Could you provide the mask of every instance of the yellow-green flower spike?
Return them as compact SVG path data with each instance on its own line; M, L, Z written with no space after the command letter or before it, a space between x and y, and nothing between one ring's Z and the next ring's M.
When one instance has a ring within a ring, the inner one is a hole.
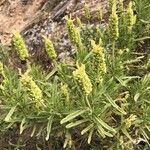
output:
M4 71L3 63L1 61L0 63L0 89L4 89L4 88L2 84L6 82L6 77Z
M68 85L66 84L61 83L61 91L66 100L66 102L69 102L69 94Z
M126 20L128 31L130 33L131 33L133 26L136 22L136 14L135 16L132 8L132 2L130 2L127 9Z
M116 7L116 0L109 0L109 7L111 11L114 4Z
M123 12L124 11L124 7L123 0L119 0L120 12Z
M51 40L44 36L43 36L45 47L47 53L49 58L52 59L56 59L57 57L56 50L55 52L54 46Z
M107 70L106 67L105 57L104 53L104 49L100 44L98 45L95 44L95 41L92 40L91 43L92 47L93 61L93 69L97 76L97 81L101 83L102 83L104 75L105 75Z
M84 8L84 13L85 17L89 20L91 19L91 14L90 9L87 3L86 5L85 3Z
M13 39L12 40L15 47L15 49L16 49L20 59L23 61L27 59L29 56L29 54L24 41L21 35L19 35L21 34L17 32L13 34Z
M83 64L82 63L80 67L77 63L77 68L74 72L73 70L73 76L76 81L77 79L77 81L80 85L83 91L86 95L89 95L91 93L92 89L92 85L90 80L87 74L86 73L85 69L85 65Z
M119 35L118 26L118 17L116 13L116 7L117 6L113 5L112 10L112 14L110 15L108 27L109 36L111 40L112 41L113 41L117 40Z
M28 92L34 101L36 105L36 108L41 108L43 105L42 92L40 88L38 86L33 80L31 76L29 74L28 70L23 74L21 74L20 80L22 84L22 85Z
M4 71L3 64L4 63L0 62L0 75L4 76Z
M69 38L74 45L78 48L80 48L82 44L80 34L80 30L77 28L75 26L72 19L67 17L65 18L67 21L67 27Z
M99 21L102 21L103 17L103 14L101 6L98 6L97 16Z

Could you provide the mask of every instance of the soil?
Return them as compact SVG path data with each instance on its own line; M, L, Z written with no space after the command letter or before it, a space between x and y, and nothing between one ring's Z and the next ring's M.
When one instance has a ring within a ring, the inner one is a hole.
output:
M0 8L0 20L1 18L0 27L0 35L1 33L0 39L3 44L6 44L10 42L11 35L13 31L17 30L19 31L23 29L33 18L34 17L39 13L39 11L45 2L45 0L16 0L12 1L8 0L3 0L3 4L1 1Z

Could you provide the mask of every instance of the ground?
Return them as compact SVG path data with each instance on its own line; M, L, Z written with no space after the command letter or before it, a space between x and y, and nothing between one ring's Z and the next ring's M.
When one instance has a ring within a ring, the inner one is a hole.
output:
M15 30L21 31L39 12L39 11L43 5L45 0L35 0L24 2L26 1L20 0L16 0L12 1L4 0L3 3L0 4L0 16L1 20L0 25L0 29L1 39L0 39L3 44L5 44L9 42L11 37L11 33Z

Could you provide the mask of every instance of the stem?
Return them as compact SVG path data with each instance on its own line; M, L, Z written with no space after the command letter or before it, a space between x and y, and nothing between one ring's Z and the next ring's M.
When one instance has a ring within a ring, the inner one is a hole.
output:
M112 46L112 68L114 71L115 67L115 41L113 41Z
M89 108L91 109L91 106L87 96L86 97L86 102Z

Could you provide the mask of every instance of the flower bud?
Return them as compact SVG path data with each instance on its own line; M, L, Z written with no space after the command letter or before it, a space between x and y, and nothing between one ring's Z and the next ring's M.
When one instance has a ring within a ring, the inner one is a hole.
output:
M50 59L56 59L57 55L52 42L51 40L44 36L43 35L45 46L46 51Z
M38 86L33 80L31 76L29 74L28 70L23 74L21 74L21 76L20 80L22 84L22 85L27 91L32 98L36 104L36 107L39 108L42 106L43 106L43 101L42 99L43 95L42 97L42 92L40 88Z
M93 60L93 69L97 76L97 78L98 82L102 82L103 81L103 77L105 74L107 69L106 68L105 58L104 53L104 48L102 46L98 45L95 44L95 41L91 41L92 48Z
M4 71L3 64L4 63L0 62L0 89L3 89L3 85L2 84L6 82L6 77Z
M116 4L116 0L109 0L109 7L111 11L114 4L115 6Z
M63 95L66 100L66 102L69 102L69 96L68 85L66 84L62 84L61 82L61 91Z
M4 63L0 62L0 75L4 75L3 64Z
M12 40L15 47L15 49L16 49L20 59L23 61L25 61L29 56L29 54L24 41L20 34L21 33L16 32L15 34L14 32L13 39Z
M67 26L69 37L72 43L78 48L80 48L82 44L81 42L80 31L78 28L76 28L73 22L73 20L67 17L66 18L67 22Z
M87 19L90 20L91 18L90 8L89 8L88 4L85 4L84 7L84 14Z
M98 7L97 16L99 21L102 21L103 17L103 14L101 6Z
M133 26L136 22L136 14L135 16L132 8L132 2L130 2L127 9L126 20L128 31L130 33L131 33Z
M77 68L74 72L73 70L73 76L75 80L77 80L83 91L83 93L84 91L86 95L89 95L91 93L92 89L92 85L90 80L88 76L85 71L85 65L83 64L82 63L80 67L77 63Z
M112 10L112 14L110 15L108 27L109 36L112 41L113 41L117 40L119 35L118 26L118 17L116 13L116 7L117 6L113 5Z

